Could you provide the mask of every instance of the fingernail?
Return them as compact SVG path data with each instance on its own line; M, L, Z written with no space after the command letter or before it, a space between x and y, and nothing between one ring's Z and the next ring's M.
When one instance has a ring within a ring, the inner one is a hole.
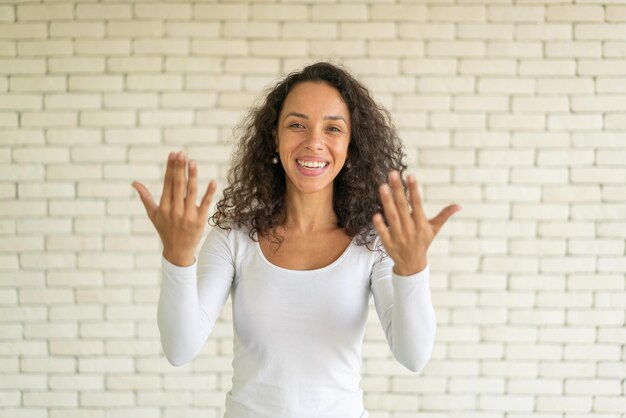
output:
M172 161L174 159L175 155L173 152L170 152L168 158L169 161Z

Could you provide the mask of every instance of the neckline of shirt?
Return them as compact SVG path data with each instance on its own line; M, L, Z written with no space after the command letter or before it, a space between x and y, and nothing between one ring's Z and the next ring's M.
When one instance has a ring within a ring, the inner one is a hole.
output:
M276 265L271 262L265 257L258 241L253 241L257 252L263 262L274 269L292 274L306 274L317 273L325 271L330 269L334 267L342 261L351 250L351 248L356 244L354 244L356 236L351 239L349 244L339 257L332 262L326 266L317 269L307 270L301 270L289 269L282 267Z

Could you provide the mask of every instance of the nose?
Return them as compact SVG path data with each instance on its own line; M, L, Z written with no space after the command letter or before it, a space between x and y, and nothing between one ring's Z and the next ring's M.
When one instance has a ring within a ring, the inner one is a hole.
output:
M305 148L308 149L322 150L324 141L323 137L323 133L318 129L312 129L307 136L306 141Z

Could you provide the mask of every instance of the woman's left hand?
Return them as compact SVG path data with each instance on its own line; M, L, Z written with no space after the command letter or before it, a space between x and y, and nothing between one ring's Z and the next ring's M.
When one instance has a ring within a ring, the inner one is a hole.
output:
M389 226L385 225L382 214L378 213L373 216L373 224L379 235L386 251L394 262L393 270L397 275L408 276L422 271L427 266L427 250L436 235L450 216L459 211L461 207L455 204L447 206L435 217L429 220L425 216L415 177L408 175L408 184L410 207L405 195L399 173L393 170L389 175L389 185L385 184L381 185L379 189L384 212Z

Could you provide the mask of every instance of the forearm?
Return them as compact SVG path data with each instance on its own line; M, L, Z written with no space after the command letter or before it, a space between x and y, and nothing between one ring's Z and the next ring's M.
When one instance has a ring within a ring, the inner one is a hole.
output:
M197 283L196 263L186 267L177 267L162 258L163 277L157 312L157 319L163 350L170 363L177 366L187 363L197 356L213 324L207 324L207 319L199 307Z
M396 274L392 274L393 292L393 302L391 324L391 338L390 345L395 358L408 369L416 372L421 370L429 360L432 353L436 331L436 320L429 287L429 269L427 265L422 271L410 276L400 276Z

